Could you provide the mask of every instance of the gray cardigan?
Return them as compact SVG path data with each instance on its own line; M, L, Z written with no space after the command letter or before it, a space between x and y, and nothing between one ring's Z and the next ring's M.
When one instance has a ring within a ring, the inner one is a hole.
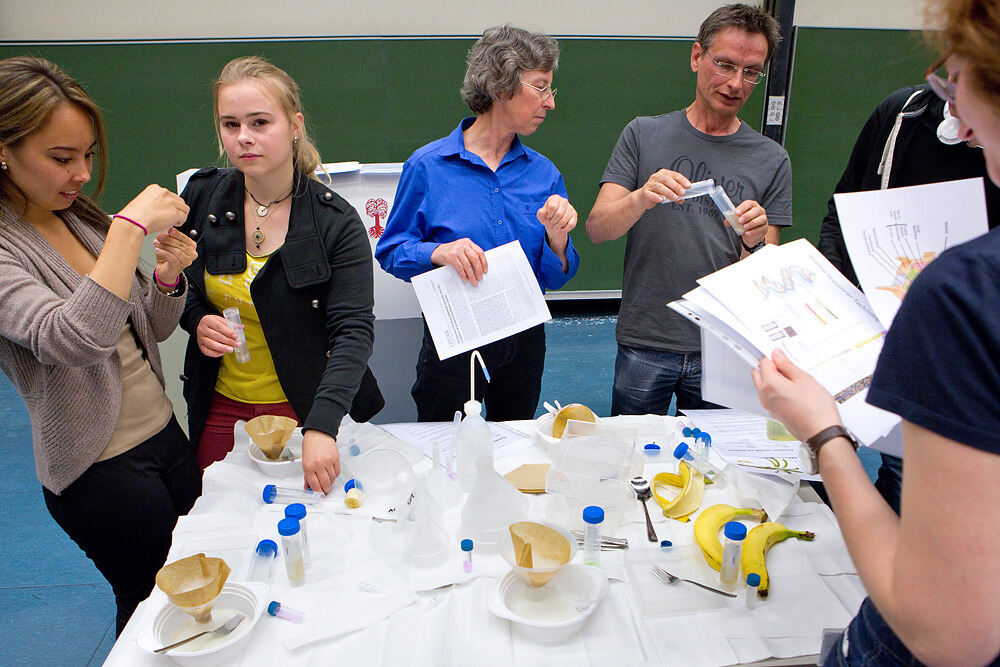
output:
M0 204L0 366L24 399L31 420L36 473L43 486L58 495L99 458L109 441L120 411L122 392L122 368L116 345L125 320L129 317L151 367L163 385L162 367L156 342L165 340L175 328L185 302L184 295L166 297L148 280L133 279L129 301L125 301L86 276L79 276L32 225L8 208ZM95 256L100 253L104 240L100 233L71 214L61 214L69 227Z

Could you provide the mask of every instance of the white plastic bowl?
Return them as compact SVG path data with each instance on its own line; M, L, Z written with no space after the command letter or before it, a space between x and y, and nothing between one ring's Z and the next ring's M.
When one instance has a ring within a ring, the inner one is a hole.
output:
M547 412L534 420L534 438L537 444L544 446L547 450L551 450L553 446L559 443L561 439L552 436L552 429L554 421L554 414ZM596 423L601 423L601 419L596 416Z
M154 619L150 627L140 634L137 643L139 647L151 653L156 649L182 639L203 629L213 629L221 625L236 612L242 613L246 618L234 631L209 648L197 651L200 639L162 654L182 665L204 667L225 663L236 659L245 648L245 638L249 635L267 606L268 587L260 583L243 583L228 582L217 599L212 621L203 628L194 627L192 616L168 601ZM193 645L194 651L187 647Z
M283 452L290 451L294 458L287 460L270 461L251 439L249 443L249 453L252 460L265 475L276 478L298 477L303 475L302 462L302 444L303 440L301 428L296 428L289 440Z

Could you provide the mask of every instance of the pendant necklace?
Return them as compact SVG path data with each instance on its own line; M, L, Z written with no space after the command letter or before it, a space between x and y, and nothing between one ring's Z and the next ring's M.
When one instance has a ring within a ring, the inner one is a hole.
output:
M259 218L265 218L269 213L271 207L283 201L289 197L294 189L294 185L285 195L266 204L259 201L248 188L244 188L246 192L257 205L255 212ZM264 242L265 236L258 223L251 235L251 240L255 245L258 251Z

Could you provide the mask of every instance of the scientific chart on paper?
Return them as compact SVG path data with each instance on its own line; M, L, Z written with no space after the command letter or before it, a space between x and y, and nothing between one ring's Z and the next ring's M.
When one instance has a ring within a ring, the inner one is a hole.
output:
M792 361L815 376L836 398L843 419L865 443L872 442L886 433L898 421L897 417L867 404L865 398L884 338L885 329L869 306L863 294L852 285L807 241L802 239L780 246L768 246L750 257L700 279L699 286L709 295L690 293L684 297L686 306L690 296L700 307L714 309L714 325L723 324L732 330L731 340L746 342L762 354L769 355L777 348L782 349ZM709 366L712 360L704 359L704 365Z
M462 280L452 266L441 267L413 277L411 281L440 359L446 359L518 333L549 320L551 316L537 281L519 242L514 241L485 252L488 269L476 286Z
M885 327L889 327L910 285L922 269L947 248L973 239L987 232L988 226L984 187L982 177L941 183L866 192L838 194L834 195L843 235L855 272L872 308Z

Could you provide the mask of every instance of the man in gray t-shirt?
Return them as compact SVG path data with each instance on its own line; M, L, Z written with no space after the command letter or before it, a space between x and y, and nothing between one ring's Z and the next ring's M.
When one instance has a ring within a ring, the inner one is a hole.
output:
M587 221L587 233L595 244L628 235L624 265L622 299L617 328L618 349L611 414L665 414L675 392L679 408L713 407L701 399L700 334L698 328L665 305L697 286L695 280L735 262L768 243L778 243L781 226L791 225L791 171L787 153L780 145L754 131L738 119L737 114L753 90L779 37L776 20L758 9L744 5L729 5L714 11L702 25L691 53L691 69L697 73L696 99L688 108L659 116L635 118L622 132L602 178L600 193ZM745 231L742 237L729 227L709 197L682 199L691 182L712 179L726 190Z

